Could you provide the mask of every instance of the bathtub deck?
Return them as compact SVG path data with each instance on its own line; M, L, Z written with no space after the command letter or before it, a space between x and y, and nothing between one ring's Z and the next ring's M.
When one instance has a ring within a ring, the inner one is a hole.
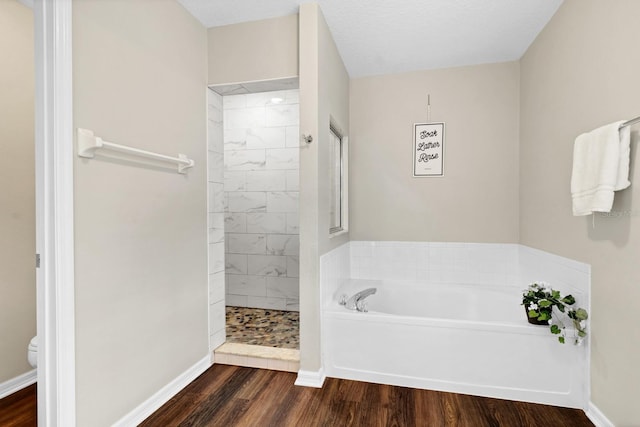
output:
M593 425L581 410L447 393L328 378L322 389L293 386L297 375L290 373L222 365L214 365L181 392L148 418L141 426L211 425L216 426L348 426L463 426L467 427L500 426L510 427L545 426L580 427Z

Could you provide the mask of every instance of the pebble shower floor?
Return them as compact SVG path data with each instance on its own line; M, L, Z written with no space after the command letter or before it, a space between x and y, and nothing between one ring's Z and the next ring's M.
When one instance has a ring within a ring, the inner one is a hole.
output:
M226 330L227 342L282 348L299 349L299 312L291 311L270 310L266 309L226 306Z

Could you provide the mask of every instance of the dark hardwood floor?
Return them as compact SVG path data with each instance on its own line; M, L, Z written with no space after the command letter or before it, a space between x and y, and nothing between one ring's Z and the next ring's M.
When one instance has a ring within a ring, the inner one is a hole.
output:
M294 386L296 374L224 365L214 365L140 425L143 426L276 426L280 427L289 426L303 427L312 426L448 426L481 427L486 426L525 427L570 427L593 426L582 411L543 405L407 388L327 378L321 390Z
M36 384L34 384L0 400L0 426L5 427L29 427L37 425L37 391Z
M223 365L214 365L145 421L141 426L224 426L275 426L279 427L336 426L429 426L492 427L496 426L515 427L579 427L592 425L582 411L527 403L343 380L328 378L321 390L294 386L295 374L282 372ZM12 395L0 400L0 427L37 426L36 385L32 385Z

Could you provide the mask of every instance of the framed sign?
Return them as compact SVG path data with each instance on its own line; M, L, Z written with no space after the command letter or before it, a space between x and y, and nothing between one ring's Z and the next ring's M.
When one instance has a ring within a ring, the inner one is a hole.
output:
M441 122L439 123L428 123L414 124L414 135L413 156L414 160L413 171L413 177L440 177L444 176L444 172L443 168L444 162L444 142L445 124Z

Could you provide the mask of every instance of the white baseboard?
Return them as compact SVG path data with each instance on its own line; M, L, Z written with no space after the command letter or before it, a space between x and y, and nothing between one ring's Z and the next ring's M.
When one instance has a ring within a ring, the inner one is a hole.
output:
M590 400L587 410L585 413L586 415L593 424L597 427L614 427L614 425Z
M191 367L177 377L125 416L113 424L114 427L127 427L137 425L142 422L179 392L212 365L211 355L207 355Z
M0 383L0 399L1 399L22 389L30 385L35 383L37 380L37 369L32 370L27 372L2 383Z
M323 383L325 379L325 376L323 368L321 368L317 371L313 371L299 370L297 378L295 382L295 386L301 386L318 388L322 388Z

